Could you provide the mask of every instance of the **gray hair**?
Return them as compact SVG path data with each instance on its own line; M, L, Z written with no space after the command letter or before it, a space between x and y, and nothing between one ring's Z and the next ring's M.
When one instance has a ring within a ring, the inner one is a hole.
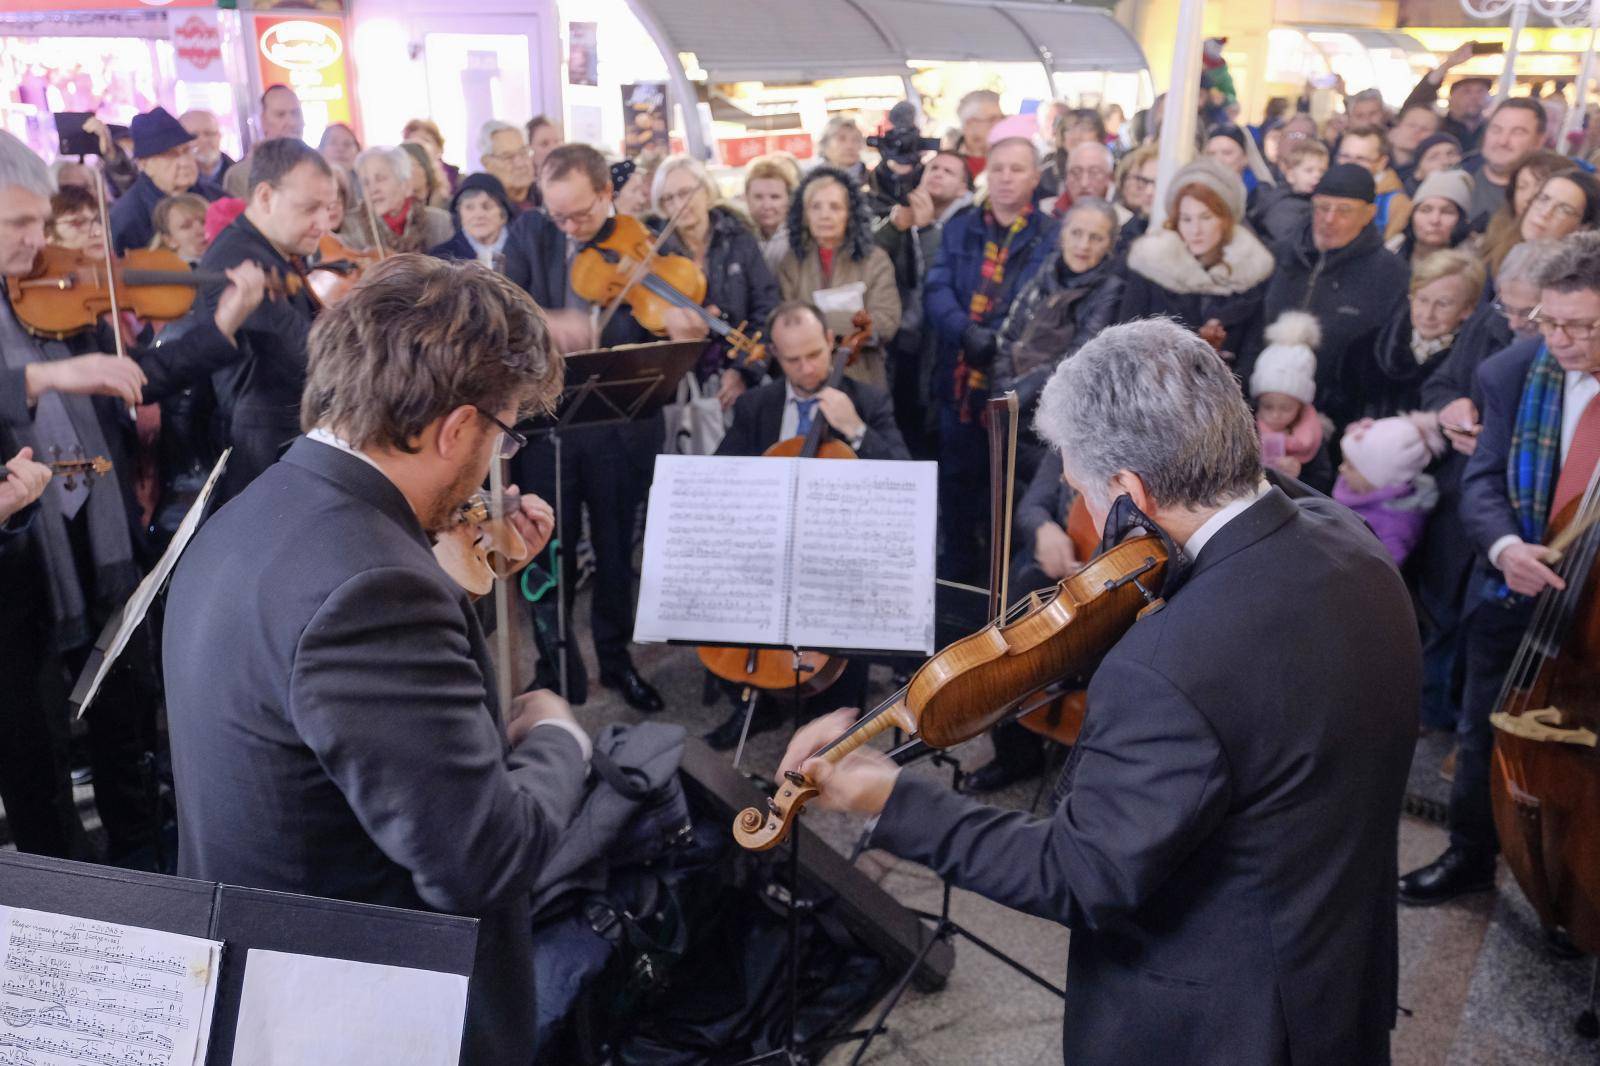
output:
M1558 243L1555 251L1544 264L1536 279L1541 288L1567 293L1588 291L1600 293L1600 231L1583 231L1572 234Z
M1113 205L1104 199L1093 197L1085 197L1074 201L1062 217L1063 229L1067 219L1081 211L1096 213L1107 220L1111 242L1114 246L1120 234L1121 222Z
M963 121L967 118L974 107L987 103L999 108L1001 104L1001 99L999 94L993 90L979 89L968 92L960 98L957 108L958 119Z
M493 154L492 137L499 133L509 131L517 134L525 139L522 129L510 123L500 120L492 119L485 122L480 128L477 141L478 153L480 157Z
M1059 366L1042 391L1035 426L1038 433L1061 453L1065 470L1097 505L1109 506L1109 485L1120 470L1133 472L1160 506L1171 508L1210 508L1253 493L1262 475L1254 418L1231 371L1208 343L1168 318L1152 318L1105 329Z
M1075 146L1068 154L1069 165L1072 155L1081 152L1096 151L1103 155L1109 177L1114 171L1116 162L1115 157L1110 148L1103 143L1096 141L1085 141Z
M660 200L667 179L671 174L680 170L688 171L706 191L708 208L716 205L722 200L720 188L701 162L686 154L675 154L664 159L656 169L651 181L650 200L652 209L661 214Z
M56 189L56 183L44 162L22 141L8 132L0 130L0 188L15 187L48 199Z
M1502 286L1507 282L1523 282L1537 286L1540 275L1560 248L1560 241L1545 239L1518 243L1509 250L1502 261L1496 276L1497 286Z
M398 147L382 146L375 146L362 150L354 160L354 169L358 177L366 164L373 161L382 161L388 166L394 178L404 186L408 185L412 177L414 163L409 153Z

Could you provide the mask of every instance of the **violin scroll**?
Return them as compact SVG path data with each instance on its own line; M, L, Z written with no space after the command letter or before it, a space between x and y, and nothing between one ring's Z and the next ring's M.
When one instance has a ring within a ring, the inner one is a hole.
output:
M733 828L734 837L743 848L753 851L764 851L773 848L787 837L794 821L807 802L820 794L818 789L808 778L796 771L788 771L783 775L784 781L776 795L768 800L765 814L757 807L747 807L736 816Z

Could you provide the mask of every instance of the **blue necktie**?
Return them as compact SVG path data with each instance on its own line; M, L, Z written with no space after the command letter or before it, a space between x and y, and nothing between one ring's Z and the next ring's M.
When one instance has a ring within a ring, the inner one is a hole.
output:
M813 423L815 411L819 401L815 398L802 400L796 399L798 415L796 434L803 437L808 434Z

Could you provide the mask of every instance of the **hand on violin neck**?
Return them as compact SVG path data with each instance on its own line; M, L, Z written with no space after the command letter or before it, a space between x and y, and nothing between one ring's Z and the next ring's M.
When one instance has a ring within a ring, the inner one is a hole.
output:
M864 434L866 427L849 397L841 389L826 387L816 394L819 409L828 423L836 432L847 440L855 440Z
M858 748L836 761L814 758L812 754L847 731L861 715L857 708L844 708L812 721L797 732L786 751L780 766L780 773L798 772L806 776L820 791L814 802L821 807L870 817L880 813L887 802L901 769L884 754L871 748Z
M142 403L142 389L148 379L135 360L104 354L87 354L64 359L32 363L25 369L25 384L28 404L33 405L46 392L53 391L64 394L115 397L130 405Z
M523 539L531 553L536 555L547 546L555 528L555 518L552 506L536 495L528 494L517 497L517 507L513 510L508 507L507 518ZM508 493L516 494L516 486L509 486Z
M266 285L266 276L260 266L254 262L246 261L225 271L230 283L219 298L214 318L218 330L232 342L238 330L261 303L264 297Z

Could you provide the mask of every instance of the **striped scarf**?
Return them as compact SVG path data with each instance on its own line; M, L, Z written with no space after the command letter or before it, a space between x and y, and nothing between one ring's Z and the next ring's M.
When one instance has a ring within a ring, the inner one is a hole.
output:
M1006 266L1013 240L1027 226L1033 211L1033 204L1027 204L1005 231L1002 239L997 240L995 234L999 224L991 208L986 206L983 215L986 238L979 280L969 302L969 317L975 323L983 323L995 308L996 299L1004 283ZM965 351L958 355L954 376L954 395L962 421L971 421L975 411L981 408L989 382L987 373L967 365Z
M1516 415L1507 470L1509 497L1523 541L1542 544L1560 464L1559 459L1565 385L1565 374L1546 346L1542 346L1528 373Z

